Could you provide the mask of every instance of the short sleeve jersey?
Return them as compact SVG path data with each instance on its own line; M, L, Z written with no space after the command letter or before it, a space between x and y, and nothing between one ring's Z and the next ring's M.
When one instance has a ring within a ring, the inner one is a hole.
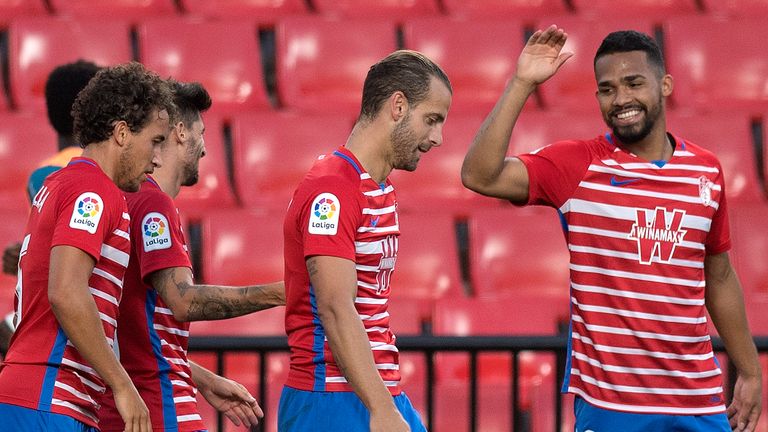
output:
M295 192L284 222L286 297L286 330L291 350L290 368L287 385L301 390L316 391L353 391L334 360L318 314L315 289L310 282L305 262L308 257L320 255L344 258L355 262L357 271L357 290L355 306L366 331L375 362L382 379L392 394L399 394L399 356L394 336L389 327L388 301L390 294L390 278L394 269L397 255L399 230L394 189L388 180L381 184L374 182L351 152L342 147L318 160L305 177Z
M131 258L126 274L118 324L118 349L120 360L149 409L154 431L194 431L206 429L196 406L196 387L191 378L191 372L187 355L189 324L178 321L146 278L155 271L177 267L192 268L177 209L170 196L163 192L151 176L142 186L139 192L125 194L131 221ZM124 431L124 424L114 405L111 395L107 394L102 403L100 428L103 432Z
M116 322L124 275L129 259L129 218L123 194L92 159L74 158L68 166L49 176L34 199L22 246L16 295L16 310L17 328L0 374L0 402L66 415L91 426L97 426L97 400L105 390L105 385L94 369L89 366L70 342L51 310L47 295L51 248L58 246L70 246L82 250L96 261L89 283L89 288L97 307L108 343L113 346Z
M614 144L614 136L607 134L592 140L559 142L520 157L530 176L529 203L553 206L563 215L570 254L571 316L570 352L563 389L581 396L589 403L604 408L627 412L699 415L719 413L725 410L720 369L713 355L704 301L705 289L704 260L706 255L722 253L730 249L727 210L722 169L714 155L695 144L669 135L675 149L669 161L646 161Z

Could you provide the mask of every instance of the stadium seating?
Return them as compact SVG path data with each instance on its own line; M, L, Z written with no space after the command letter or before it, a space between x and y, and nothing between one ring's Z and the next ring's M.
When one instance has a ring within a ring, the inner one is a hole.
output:
M509 149L509 154L514 155L528 153L547 145L558 141L575 139L584 140L595 138L610 130L605 124L599 111L595 113L573 112L568 112L556 110L548 111L525 111L521 113L511 137Z
M17 18L45 14L46 11L43 0L0 0L0 28L4 28L11 22Z
M201 16L209 18L243 18L248 17L253 19L257 22L273 22L277 19L290 15L307 13L304 0L181 0L182 9L191 16Z
M756 204L746 205L732 206L729 213L731 221L732 233L732 248L731 257L740 279L748 302L762 298L763 302L768 301L768 265L763 257L768 256L768 236L768 232L765 228L765 222L768 218L768 204ZM763 319L766 325L760 329L768 336L768 320ZM755 313L765 315L765 309L753 308Z
M569 36L563 50L575 53L559 70L556 75L538 87L543 105L550 110L593 113L599 116L599 109L595 94L597 89L594 73L593 58L603 39L612 31L632 29L653 35L653 22L648 19L640 18L633 7L631 17L624 16L608 19L589 19L575 15L551 18L542 18L535 26L539 29L544 29L554 23L565 30Z
M696 0L569 0L580 17L599 18L603 20L612 20L615 18L624 18L630 14L636 17L651 18L657 20L665 19L673 15L690 15L698 12L697 4Z
M677 135L711 151L718 157L724 172L726 183L726 190L728 202L735 204L766 202L757 172L757 162L755 157L753 139L750 127L750 117L747 113L736 111L722 111L714 113L686 114L670 111L667 117L668 130Z
M469 20L463 21L446 18L422 18L406 20L403 30L405 47L422 52L441 66L450 79L453 89L453 99L450 113L465 112L477 113L484 115L489 112L501 94L507 81L512 75L515 69L517 58L524 42L524 30L521 20Z
M256 26L252 23L242 21L228 22L170 19L145 20L138 28L140 60L148 67L162 76L170 76L181 81L199 81L206 87L214 102L212 111L227 114L244 110L262 110L270 108L262 66Z
M704 0L703 5L707 13L717 16L724 16L730 18L735 18L764 17L768 16L768 3L763 0Z
M112 65L132 60L128 23L117 20L71 20L48 18L20 18L14 20L9 27L9 53L10 89L17 108L22 109L35 109L44 113L44 86L49 73L58 65L80 59L90 60L100 65Z
M471 276L475 293L481 297L497 297L535 294L540 300L543 308L562 307L566 318L569 295L569 273L568 269L569 255L560 225L554 210L545 208L526 208L477 212L469 221L470 256Z
M199 169L199 180L197 184L191 187L182 187L174 202L189 216L196 216L208 211L235 206L235 197L231 189L227 166L227 152L223 138L223 123L222 118L214 113L210 114L204 113L203 117L205 132L203 137L205 141L206 155L200 160Z
M395 19L400 20L411 17L429 15L437 15L439 11L437 2L433 0L324 0L313 0L313 5L319 13L330 16L339 16L349 18L354 18Z
M707 17L691 17L668 18L664 25L664 44L668 71L675 79L673 98L676 107L721 113L726 109L749 109L756 113L762 113L768 101L768 58L765 54L765 48L760 38L753 37L764 29L765 19L745 18L737 22Z
M26 213L30 205L27 195L27 181L31 172L36 168L40 162L57 152L57 139L56 135L44 114L22 113L0 113L0 163L4 168L0 173L0 201L5 209Z
M545 15L552 15L556 16L567 12L564 1L560 0L442 0L445 9L450 16L461 18L475 18L511 19L515 20L536 18Z
M47 0L56 15L66 16L87 17L108 17L110 18L118 16L125 20L135 21L162 15L171 15L177 12L173 0Z
M341 21L314 17L294 17L280 20L275 27L277 88L280 101L286 108L319 112L329 112L353 116L359 114L363 83L369 67L396 49L395 24L386 20L373 20L351 19ZM365 35L365 37L356 37L352 35Z
M345 143L352 124L352 119L333 114L301 115L297 113L279 112L245 113L232 120L234 163L234 176L238 193L245 207L266 208L282 211L286 209L296 187L318 156L332 152Z

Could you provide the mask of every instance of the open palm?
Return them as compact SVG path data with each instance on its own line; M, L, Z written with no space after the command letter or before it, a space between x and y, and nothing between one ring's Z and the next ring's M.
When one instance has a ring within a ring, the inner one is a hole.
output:
M545 30L538 30L529 38L519 57L517 66L516 77L518 79L536 85L541 84L555 74L558 69L574 54L570 52L561 52L567 38L567 34L562 30L553 25Z

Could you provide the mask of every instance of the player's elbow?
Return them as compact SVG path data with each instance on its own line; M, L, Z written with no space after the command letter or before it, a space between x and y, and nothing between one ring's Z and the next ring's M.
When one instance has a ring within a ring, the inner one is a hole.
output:
M191 305L189 302L179 299L181 300L174 301L167 304L168 308L171 312L175 320L179 322L184 322L191 321L191 316L190 311Z

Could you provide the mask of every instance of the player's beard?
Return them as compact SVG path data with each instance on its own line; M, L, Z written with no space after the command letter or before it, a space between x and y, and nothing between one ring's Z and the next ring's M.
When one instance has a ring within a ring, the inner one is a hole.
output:
M418 164L420 153L417 152L418 141L414 133L409 126L410 116L410 111L397 126L396 125L391 134L390 139L391 139L394 156L393 168L409 171L414 171Z
M625 144L634 144L646 138L650 133L661 115L663 100L660 94L658 101L649 109L645 106L640 106L645 114L644 119L641 123L629 126L616 126L612 119L612 114L609 118L612 120L609 123L615 137L621 142Z
M137 162L131 150L133 145L129 143L120 155L119 158L118 170L115 177L115 184L122 190L128 192L137 192L140 188L142 181L143 170L137 175L133 175L137 169Z

